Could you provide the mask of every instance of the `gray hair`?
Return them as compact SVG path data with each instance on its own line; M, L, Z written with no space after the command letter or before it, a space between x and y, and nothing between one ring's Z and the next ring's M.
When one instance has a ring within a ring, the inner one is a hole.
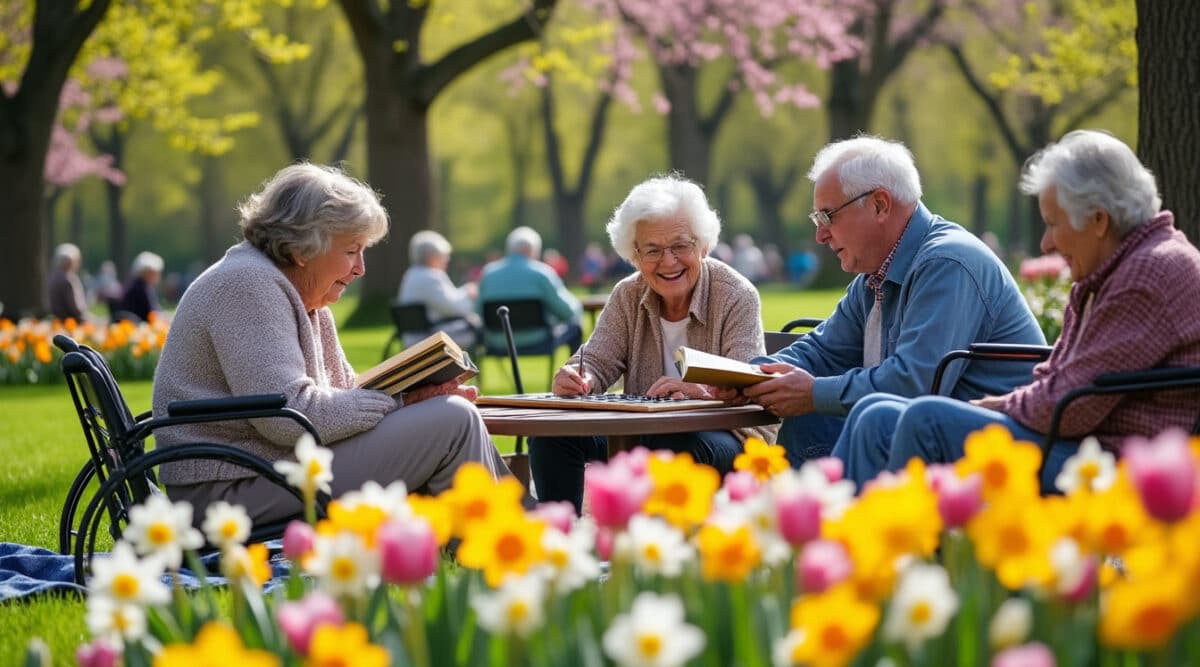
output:
M1100 211L1107 212L1119 237L1123 237L1130 231L1151 219L1161 209L1161 200L1153 174L1143 165L1127 145L1106 132L1094 130L1077 130L1064 135L1059 141L1048 145L1025 162L1019 188L1024 194L1039 195L1051 186L1055 186L1058 204L1067 212L1070 225L1078 230L1084 230L1087 216Z
M78 264L81 260L81 251L75 244L69 243L63 243L55 247L53 258L55 267L64 268L70 264Z
M807 176L811 181L816 182L829 170L836 168L839 181L844 195L850 197L877 189L887 190L896 201L904 205L916 204L923 194L919 175L912 152L901 143L870 135L860 135L853 138L831 143L822 148L817 154ZM861 206L865 204L861 200L854 205Z
M537 259L540 255L542 244L541 236L537 231L527 226L521 226L511 230L506 239L506 252L510 254L520 254Z
M135 275L139 275L146 271L153 271L157 273L161 273L164 267L164 261L162 257L154 253L147 251L142 251L134 259L131 265L131 274Z
M636 253L635 240L637 224L644 221L663 221L681 217L686 220L700 247L701 253L705 254L716 245L721 231L721 223L717 213L709 206L706 196L699 185L677 173L672 173L650 178L635 186L616 209L606 227L613 249L625 260L635 263Z
M409 247L409 255L410 263L414 265L426 265L429 260L435 257L448 256L452 250L452 246L445 237L433 230L423 230L414 234L410 240Z
M302 162L283 168L238 206L244 238L267 255L279 266L292 266L296 259L309 260L328 251L334 235L349 234L366 237L368 245L374 245L387 234L388 217L376 194L369 186L347 175L337 168Z

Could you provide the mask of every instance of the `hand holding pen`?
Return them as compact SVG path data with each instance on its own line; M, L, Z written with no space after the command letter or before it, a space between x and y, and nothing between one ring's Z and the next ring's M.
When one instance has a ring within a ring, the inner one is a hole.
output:
M580 348L578 361L576 365L564 365L555 376L551 392L558 396L577 396L590 394L592 386L592 379L586 371L584 363L585 346Z

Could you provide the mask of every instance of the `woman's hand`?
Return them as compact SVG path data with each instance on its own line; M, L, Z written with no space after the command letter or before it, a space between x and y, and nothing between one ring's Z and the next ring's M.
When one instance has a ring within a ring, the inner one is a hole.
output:
M595 380L594 376L585 370L583 375L579 374L578 365L568 364L560 368L555 377L552 387L552 393L557 396L578 396L590 394Z
M457 378L438 385L427 385L403 394L403 403L407 406L438 396L447 395L459 395L472 402L476 400L479 390L473 386L460 384Z
M648 397L667 397L675 399L709 399L713 398L706 385L685 382L679 379L664 376L659 379L645 392Z

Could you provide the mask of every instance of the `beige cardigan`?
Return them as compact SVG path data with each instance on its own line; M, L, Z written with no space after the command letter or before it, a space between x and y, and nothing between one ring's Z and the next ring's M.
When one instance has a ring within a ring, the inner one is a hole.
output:
M626 393L642 394L663 375L662 333L660 324L661 298L651 290L639 271L625 278L615 286L590 338L585 344L584 365L598 380L592 391L602 393L624 376ZM693 293L688 315L687 346L744 362L765 354L759 295L754 285L726 264L715 259L705 258L701 265L701 274ZM747 436L757 436L773 444L778 426L764 426L733 431L743 442ZM578 363L578 351L567 363L573 365Z
M355 375L340 345L329 308L307 312L295 287L268 257L246 242L234 246L189 286L179 303L156 370L153 392L153 415L166 417L166 406L172 401L282 392L291 406L310 418L326 446L375 427L398 403L384 392L353 388ZM304 431L292 420L277 418L181 425L155 431L159 448L192 441L236 445L269 460L292 459L295 442ZM190 460L162 465L161 478L165 484L184 484L249 477L255 473L231 464L206 460Z

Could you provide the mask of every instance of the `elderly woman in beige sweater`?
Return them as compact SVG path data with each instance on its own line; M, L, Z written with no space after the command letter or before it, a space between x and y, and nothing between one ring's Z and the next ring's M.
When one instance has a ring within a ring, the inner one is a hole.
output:
M708 387L682 381L674 362L674 352L680 345L743 361L765 354L759 297L756 287L729 266L706 255L717 242L722 225L698 185L681 177L673 175L648 179L634 188L606 226L615 251L639 270L616 284L588 342L582 347L583 373L579 373L579 351L556 373L552 390L559 397L604 392L623 377L625 393L682 398L711 398ZM531 467L540 502L569 500L580 511L585 462L607 458L606 437L538 437L530 439ZM712 466L723 474L729 471L746 438L753 435L773 441L774 426L738 430L642 436L641 443L649 448L688 452L698 461Z
M349 284L364 273L363 251L386 235L388 218L372 189L332 168L303 163L284 168L239 207L244 239L192 283L180 301L155 374L153 410L160 417L172 401L283 392L289 405L307 416L333 454L333 495L338 495L373 480L385 485L400 479L409 489L435 494L449 487L456 469L466 461L479 461L496 475L508 473L473 404L476 389L453 382L404 394L398 400L382 392L354 387L355 374L340 345L329 305L337 301ZM281 519L302 510L297 498L245 469L219 461L193 460L163 465L160 475L170 497L201 507L218 500L244 505L255 522ZM160 448L187 442L210 442L235 445L271 461L291 458L302 429L289 419L258 420L182 425L155 434Z

